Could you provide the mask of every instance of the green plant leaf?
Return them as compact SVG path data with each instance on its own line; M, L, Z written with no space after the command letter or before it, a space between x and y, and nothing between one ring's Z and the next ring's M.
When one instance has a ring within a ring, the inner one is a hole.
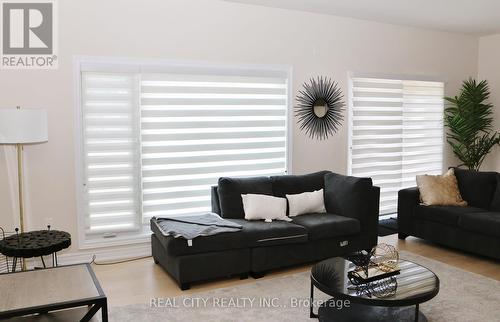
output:
M470 169L478 170L487 155L495 145L500 145L500 133L496 131L492 131L493 125L493 105L488 102L490 95L488 84L486 80L478 82L470 77L468 80L464 81L462 87L458 96L443 98L447 102L447 106L444 111L444 121L448 131L446 138L454 153L462 163Z

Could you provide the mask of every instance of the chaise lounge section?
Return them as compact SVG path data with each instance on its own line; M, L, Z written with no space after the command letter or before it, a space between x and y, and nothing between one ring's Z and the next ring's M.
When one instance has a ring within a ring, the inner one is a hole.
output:
M151 221L152 235L152 251L155 262L161 265L177 282L182 289L188 289L191 283L229 276L240 276L244 278L249 274L255 277L261 277L267 271L304 263L312 262L362 249L369 249L377 244L377 232L379 201L379 188L374 186L370 178L355 178L332 173L327 170L306 175L292 175L246 178L220 178L217 186L212 188L212 211L229 220L242 226L242 231L197 237L192 242L192 246L188 246L185 239L164 235L154 219ZM308 214L293 217L291 222L281 221L245 221L241 195L247 193L264 194L282 197L288 194L316 191L324 188L324 199L327 212Z

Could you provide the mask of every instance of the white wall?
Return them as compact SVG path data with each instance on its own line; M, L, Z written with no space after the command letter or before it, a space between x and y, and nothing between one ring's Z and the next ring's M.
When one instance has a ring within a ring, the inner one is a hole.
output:
M87 0L83 1L59 1L59 42L60 46L59 69L52 71L0 71L0 106L44 107L48 109L49 125L49 143L26 147L26 162L28 194L29 229L43 228L47 218L52 218L53 227L69 231L76 237L77 225L75 198L74 105L73 55L80 55L190 59L241 63L286 64L293 66L294 94L304 81L312 76L323 75L334 77L346 92L348 71L402 75L429 76L446 80L446 95L455 94L463 79L477 74L477 39L469 36L389 25L324 15L236 4L213 0L188 1L184 0L109 1ZM347 128L345 124L336 136L323 142L308 139L294 124L293 133L293 172L302 173L322 169L345 173L347 168ZM7 225L16 214L9 202L16 194L9 186L5 170L5 153L13 163L13 151L2 149L0 155L0 225ZM75 238L71 251L78 249Z
M483 37L479 38L479 51L478 78L488 80L491 93L491 101L494 106L494 129L500 132L500 34ZM481 169L488 170L492 170L500 172L500 147L496 146L485 160Z

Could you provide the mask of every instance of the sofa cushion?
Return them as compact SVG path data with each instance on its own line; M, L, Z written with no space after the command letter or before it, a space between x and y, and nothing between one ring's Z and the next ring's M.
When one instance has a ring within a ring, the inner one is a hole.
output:
M372 178L362 178L350 176L346 176L334 173L330 173L325 176L325 191L324 196L326 211L329 213L336 214L347 217L361 219L362 217L372 213L370 208L373 204ZM377 221L378 215L378 205L377 208L377 215L369 217L373 217L374 222Z
M234 219L232 221L243 226L241 233L241 237L245 239L245 243L247 247L253 247L277 245L307 242L308 238L307 234L308 234L307 230L303 227L290 222L278 221L274 221L269 223L262 221L249 221L242 219Z
M234 178L223 177L218 179L218 189L221 217L226 218L244 218L244 212L241 194L246 194L250 193L255 194L259 194L272 195L273 193L271 181L269 177Z
M285 198L278 197L260 194L242 194L241 197L243 202L243 206L246 220L269 220L267 221L278 220L291 221L291 219L286 216L287 202Z
M497 183L496 190L493 196L491 204L489 208L490 210L495 211L500 211L500 174L497 174L496 179Z
M286 194L298 194L304 192L310 192L322 189L324 188L324 176L329 173L332 173L329 171L321 171L313 173L304 175L293 175L273 176L271 177L273 194L279 197L286 197Z
M324 191L325 190L321 189L316 191L310 192L305 192L298 194L287 194L286 198L288 202L289 210L289 217L296 216L311 213L325 213L326 211L324 201Z
M419 189L421 202L425 205L430 206L467 206L467 202L462 199L459 189L456 177L454 171L451 167L444 175L417 175L416 178L417 185Z
M242 230L237 232L231 232L208 236L200 236L192 240L192 246L188 246L187 240L183 238L174 238L171 236L165 236L152 219L151 224L151 229L165 249L172 255L176 256L217 251L255 247L308 242L307 229L296 224L280 221L274 221L270 224L263 221L249 221L242 219L232 219L231 221L243 226Z
M428 206L418 205L415 209L415 216L417 219L424 220L455 226L458 224L458 220L461 215L471 213L485 211L484 209L473 207L446 206Z
M306 228L308 232L309 240L315 240L352 235L360 233L360 224L359 220L328 213L313 213L294 217L293 218L293 223L300 225Z
M455 175L457 179L461 196L467 202L469 206L482 208L485 209L489 209L497 183L497 172L478 172L478 171L455 168Z
M479 213L474 213L464 214L459 218L458 222L458 226L463 229L469 231L475 232L500 238L500 212L481 212Z

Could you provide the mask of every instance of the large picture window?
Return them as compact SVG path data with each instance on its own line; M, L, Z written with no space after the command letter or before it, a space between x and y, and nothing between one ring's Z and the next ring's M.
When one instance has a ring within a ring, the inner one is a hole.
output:
M287 126L289 94L289 70L281 67L213 66L190 64L128 64L124 66L82 63L79 70L80 86L81 148L83 156L80 193L84 240L102 240L106 237L120 237L145 233L150 218L154 216L185 215L211 210L210 188L222 176L256 176L285 174L287 169Z
M350 124L349 171L351 175L362 177L372 177L374 184L381 187L380 210L381 215L395 213L397 209L397 195L399 190L408 187L415 186L415 176L421 174L441 174L443 167L443 106L444 86L443 82L357 77L353 77L350 81Z

